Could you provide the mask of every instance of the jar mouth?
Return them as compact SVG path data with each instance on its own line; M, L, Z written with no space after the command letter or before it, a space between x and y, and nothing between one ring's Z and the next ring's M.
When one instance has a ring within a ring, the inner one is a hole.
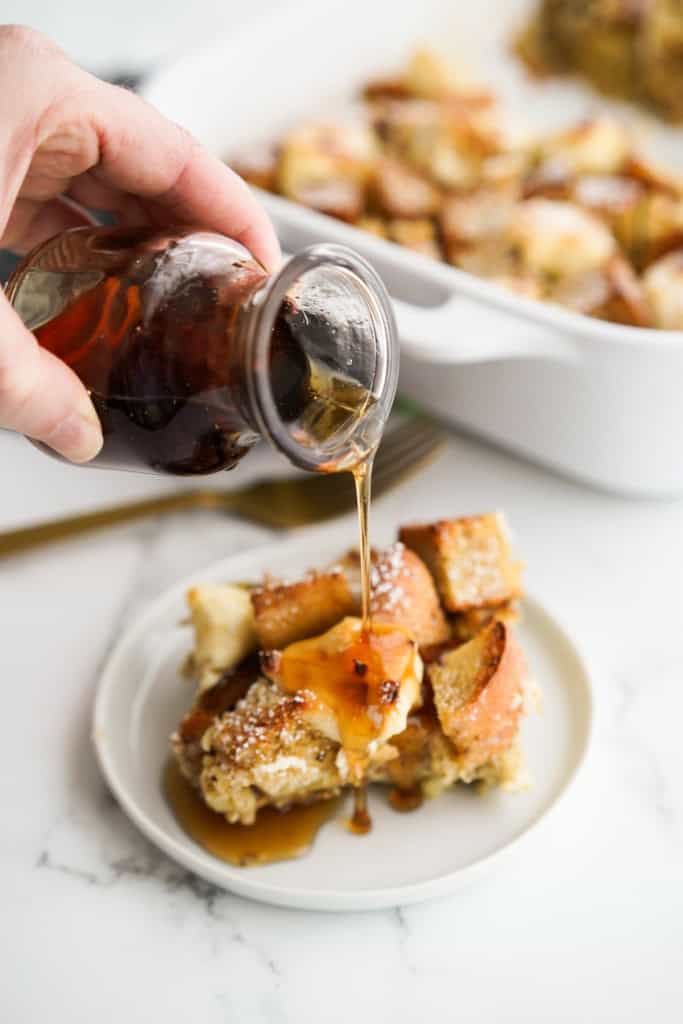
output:
M327 244L311 246L290 259L269 283L258 302L250 339L252 372L248 378L250 404L259 430L299 468L321 472L353 468L377 447L396 392L399 360L396 326L390 299L379 276L367 262L344 246Z

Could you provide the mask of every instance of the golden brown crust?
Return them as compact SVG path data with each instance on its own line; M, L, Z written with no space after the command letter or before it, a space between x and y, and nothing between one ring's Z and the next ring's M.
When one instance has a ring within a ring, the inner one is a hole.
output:
M404 219L396 218L387 222L388 237L393 241L402 246L429 258L440 259L443 255L441 246L437 236L436 226L433 220L427 218L417 219Z
M233 710L237 704L247 693L260 674L260 661L258 653L254 652L245 659L235 668L224 673L213 686L199 693L193 705L182 719L176 731L171 738L171 744L184 776L197 785L202 761L202 738L211 725L225 713Z
M263 147L253 147L236 156L231 162L232 169L246 181L259 188L272 191L276 185L278 162L278 153L276 147L261 146Z
M301 695L286 696L270 683L259 678L233 710L218 717L202 738L203 757L198 781L204 800L214 810L225 815L228 820L251 824L259 808L268 804L281 807L300 801L334 795L341 781L337 765L338 744L328 740L308 724L303 713L305 701Z
M499 621L494 621L470 641L454 650L448 651L427 667L438 717L445 734L455 746L465 767L475 768L499 754L509 746L516 734L523 705L523 689L526 672L525 660L510 627Z
M347 680L344 658L347 654L362 682L369 667L369 655L357 656L341 638L339 644L340 680L331 670L295 686L280 676L276 662L286 656L276 650L302 639L320 647L326 631L343 633L343 617L357 610L358 554L350 551L333 569L286 584L272 580L251 592L259 652L218 677L213 687L200 694L170 742L183 774L198 788L206 804L232 821L252 823L259 808L327 798L354 781L376 781L408 789L418 787L429 797L460 781L508 786L519 777L518 727L525 671L524 660L509 627L521 588L518 565L512 561L502 518L492 514L405 527L397 544L372 554L371 611L379 633L388 627L409 633L413 652L417 641L427 669L421 689L422 662L415 652L410 671L381 665L378 699L372 700L371 739L362 758L350 757L345 725L343 737L336 700ZM195 593L212 612L212 652L228 640L232 620L241 628L242 617L224 616L229 591ZM438 574L456 612L447 616L437 588ZM428 567L413 547L422 545L433 566ZM349 722L356 722L356 711L350 706Z
M450 626L441 607L432 575L418 555L399 542L386 550L374 553L371 575L371 614L374 621L398 626L410 632L420 647L446 642L450 637Z
M646 162L637 151L637 139L617 117L593 116L555 132L521 141L508 133L492 92L468 81L435 52L419 49L397 75L369 83L363 92L365 111L346 118L305 124L287 133L276 148L254 150L233 164L249 181L430 258L441 260L528 298L551 302L578 313L621 324L662 327L643 297L643 274L654 261L683 246L683 180ZM678 14L667 26L668 59L679 62L670 28L683 23ZM613 11L621 5L605 0L583 6ZM576 7L570 0L548 0L543 7ZM524 38L538 41L539 22Z
M434 577L444 608L451 612L460 612L478 608L494 607L522 596L521 565L513 560L504 522L499 513L439 521L431 524L419 524L403 527L399 533L400 540L419 555Z
M267 583L251 592L259 645L263 650L280 649L296 641L323 633L353 611L354 601L348 580L342 571L323 573L310 573L302 579L291 583Z
M454 614L451 620L452 636L454 642L453 646L469 641L493 621L497 620L511 625L518 621L520 617L519 603L516 599L490 608L478 608Z
M440 204L440 195L438 190L427 180L396 160L386 159L379 162L375 170L372 192L377 204L384 214L390 217L411 219L429 217L437 212Z

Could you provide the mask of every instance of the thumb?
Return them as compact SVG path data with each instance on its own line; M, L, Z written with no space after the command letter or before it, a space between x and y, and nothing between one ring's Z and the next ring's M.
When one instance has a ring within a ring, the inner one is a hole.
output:
M0 291L0 426L12 429L44 443L69 460L76 462L86 462L97 454L102 444L101 426L87 392L73 371L58 358L39 346L35 338L26 328L4 295Z

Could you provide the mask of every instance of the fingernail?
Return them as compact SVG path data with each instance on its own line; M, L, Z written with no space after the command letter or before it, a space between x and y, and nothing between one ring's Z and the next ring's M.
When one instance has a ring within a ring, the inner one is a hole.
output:
M52 433L46 443L68 459L76 463L81 463L89 461L100 451L103 441L100 423L89 400L70 414Z

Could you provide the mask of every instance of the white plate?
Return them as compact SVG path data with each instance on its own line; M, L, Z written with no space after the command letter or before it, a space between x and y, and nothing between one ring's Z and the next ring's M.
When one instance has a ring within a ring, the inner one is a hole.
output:
M193 698L190 687L177 671L192 642L188 627L180 624L186 613L184 595L191 582L255 578L266 569L285 576L328 560L356 539L330 531L259 548L221 562L173 587L151 604L119 641L104 669L95 706L94 739L102 770L119 803L144 834L173 859L216 885L257 900L292 907L325 910L361 910L406 904L455 891L484 867L499 861L549 813L574 779L586 753L591 728L592 700L589 673L572 640L538 602L527 598L519 632L533 675L543 690L543 711L523 722L523 742L534 783L532 790L516 794L494 793L481 797L459 786L410 815L397 814L388 807L381 788L370 793L374 830L366 837L352 836L344 826L345 809L322 829L312 850L301 859L241 870L214 858L191 840L178 826L161 792L160 779L168 748L168 737Z

